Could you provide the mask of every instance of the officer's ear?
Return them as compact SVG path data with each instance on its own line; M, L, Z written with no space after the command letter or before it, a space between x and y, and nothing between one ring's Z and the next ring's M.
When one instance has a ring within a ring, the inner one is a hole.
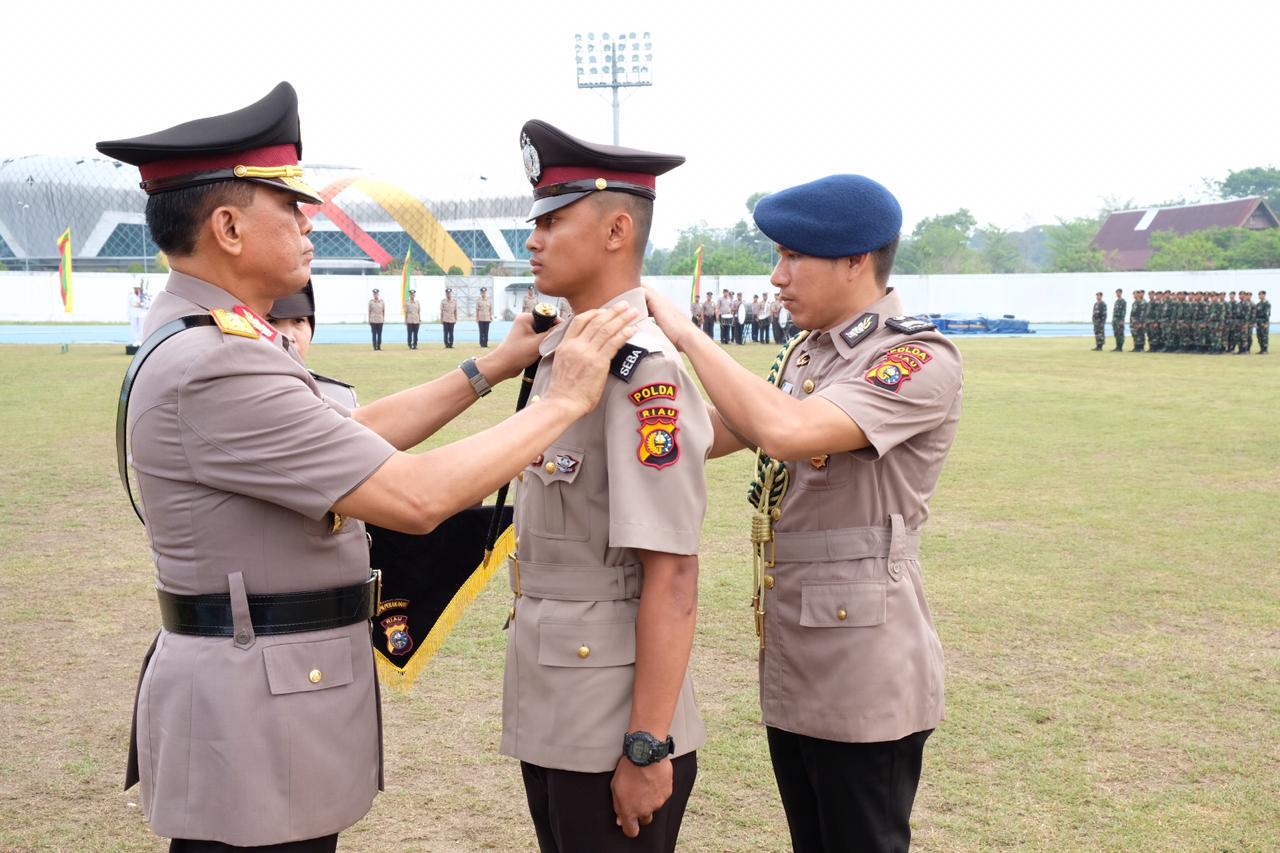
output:
M243 252L243 215L238 207L227 205L220 205L213 210L206 221L207 227L206 232L218 249L227 254L239 257Z

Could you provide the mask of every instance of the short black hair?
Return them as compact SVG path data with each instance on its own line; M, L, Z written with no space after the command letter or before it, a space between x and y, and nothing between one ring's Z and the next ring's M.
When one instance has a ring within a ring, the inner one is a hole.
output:
M882 287L887 286L900 241L900 236L895 236L890 242L870 253L872 259L875 278L878 284Z
M653 214L653 200L629 193L617 192L598 192L593 195L601 211L608 210L613 204L622 207L630 216L633 222L636 236L636 261L642 264L649 239Z
M216 208L223 205L249 206L254 200L255 185L248 181L233 180L188 187L148 196L145 212L146 223L154 242L160 250L171 256L188 256L194 253L203 221Z

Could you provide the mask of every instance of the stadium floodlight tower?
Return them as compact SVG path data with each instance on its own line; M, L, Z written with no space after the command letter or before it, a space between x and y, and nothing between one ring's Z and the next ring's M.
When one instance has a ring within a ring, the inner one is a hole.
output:
M652 86L652 38L649 32L617 32L612 35L608 32L575 34L575 51L577 86L581 89L599 89L608 88L612 90L613 145L620 145L620 113L619 88Z
M30 205L23 202L18 202L17 207L21 212L23 228L24 256L24 272L30 273L30 256L31 252L29 239L28 213Z

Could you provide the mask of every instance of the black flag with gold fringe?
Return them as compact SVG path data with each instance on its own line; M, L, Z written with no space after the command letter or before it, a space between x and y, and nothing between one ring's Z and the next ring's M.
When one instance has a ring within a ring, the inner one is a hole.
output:
M468 605L476 598L495 571L514 551L513 508L502 506L498 529L504 531L486 556L486 535L494 515L494 506L476 506L455 514L426 535L406 534L369 524L365 526L371 538L370 565L381 574L381 590L371 633L377 670L384 686L408 690L453 629Z

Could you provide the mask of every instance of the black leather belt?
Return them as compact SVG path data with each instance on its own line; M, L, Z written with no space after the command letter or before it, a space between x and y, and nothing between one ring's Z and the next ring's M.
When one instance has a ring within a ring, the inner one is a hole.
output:
M247 595L253 631L258 635L273 635L315 631L345 626L372 618L377 604L378 578L374 575L364 583L347 587L292 593ZM163 628L175 633L205 636L232 636L234 630L230 594L179 595L157 590Z

